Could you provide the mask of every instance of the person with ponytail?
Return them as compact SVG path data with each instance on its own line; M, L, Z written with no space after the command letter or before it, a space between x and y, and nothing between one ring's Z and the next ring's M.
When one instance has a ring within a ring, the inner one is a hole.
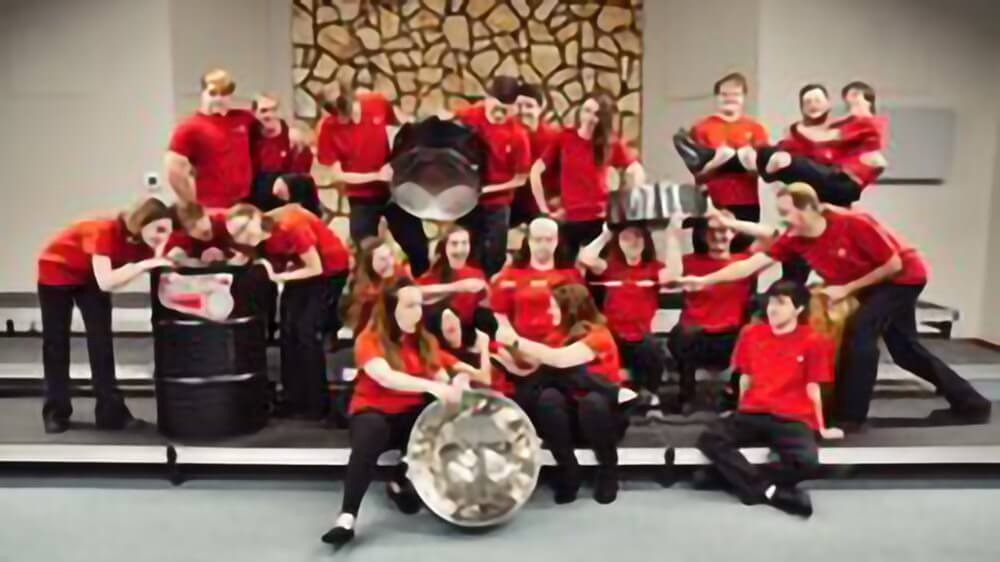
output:
M70 332L73 307L79 308L85 326L93 386L96 397L96 424L99 429L122 429L133 420L117 386L112 333L112 307L110 292L121 289L139 276L156 268L172 265L162 255L174 224L173 211L158 199L148 198L130 211L115 216L79 221L63 230L45 246L38 260L38 295L42 318L43 363L45 384L45 398L43 409L44 428L47 433L60 433L67 430L72 412L69 384L70 350Z
M417 418L428 402L428 395L447 403L457 404L469 383L468 375L459 375L450 381L448 370L475 372L475 368L460 362L450 354L441 350L440 344L422 323L423 298L420 289L405 277L387 281L382 287L370 323L357 337L355 345L355 363L359 369L350 406L350 437L351 453L347 466L341 510L334 527L321 537L324 543L341 546L355 537L355 523L362 500L375 474L379 456L387 450L398 449L404 454L409 437ZM406 464L400 463L387 483L387 495L403 513L414 514L420 510L421 500L406 476Z
M626 183L629 187L645 183L645 172L634 154L614 132L615 103L609 96L601 92L589 95L579 108L576 127L565 129L532 166L530 176L531 187L537 206L542 213L552 215L545 194L543 177L547 169L558 165L560 170L561 211L553 217L565 221L562 227L569 257L574 260L579 249L600 234L607 212L609 186L607 180L609 168L625 169Z

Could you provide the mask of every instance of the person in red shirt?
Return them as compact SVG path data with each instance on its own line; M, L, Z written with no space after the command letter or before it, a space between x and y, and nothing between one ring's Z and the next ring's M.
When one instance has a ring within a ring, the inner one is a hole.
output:
M112 334L112 308L110 292L121 288L137 277L156 268L171 265L162 253L173 228L173 212L158 199L149 198L134 209L117 217L91 219L78 222L63 230L45 246L38 259L38 295L42 319L43 364L45 383L45 398L42 414L46 433L60 433L67 430L72 412L69 383L71 319L74 305L79 308L85 325L92 380L96 399L96 424L99 429L122 429L133 419L117 386Z
M715 206L729 210L741 220L756 222L760 221L760 209L757 174L740 161L749 157L749 153L743 148L763 146L768 143L768 132L755 118L745 115L745 99L748 92L748 82L741 73L731 73L718 80L713 87L718 112L697 122L689 132L682 130L674 137L675 147L699 184L705 185Z
M697 447L713 462L713 467L744 504L751 505L765 503L788 513L808 518L813 510L807 493L795 487L799 482L813 477L819 465L818 451L814 431L825 439L842 439L843 431L825 426L820 385L832 381L833 375L826 340L801 321L808 304L808 292L800 285L787 281L778 281L768 290L767 322L749 326L741 333L733 359L734 368L741 374L738 411L711 424L698 438ZM766 474L750 463L740 451L740 447L761 444L772 448L780 460Z
M696 371L700 368L727 369L730 365L730 359L740 331L749 320L749 309L756 284L755 275L735 282L708 287L703 291L686 293L679 321L669 334L668 347L676 362L679 373L678 410L686 416L696 411ZM714 216L694 220L691 239L694 252L681 255L681 220L671 220L668 230L667 256L670 263L668 268L678 275L707 275L750 256L731 251L734 232L721 219L734 217L728 210ZM735 396L735 384L724 391L720 407L727 408Z
M606 228L597 238L579 252L578 262L597 277L597 283L606 284L602 309L621 353L623 366L630 371L635 388L639 389L642 403L651 408L656 408L660 403L658 395L666 360L659 344L651 332L652 321L659 307L659 291L661 284L668 282L670 277L667 267L655 257L655 249L649 230L636 226L628 226L614 234ZM600 255L610 241L612 244L605 259Z
M600 234L607 212L609 189L607 179L609 168L625 169L625 186L642 185L645 181L645 172L634 154L613 131L615 104L606 94L592 94L580 105L577 127L565 129L531 168L531 186L538 207L544 214L553 214L544 197L543 177L547 169L558 164L560 171L560 188L562 211L552 216L565 221L562 227L568 255L575 260L580 247L587 244Z
M261 93L254 96L251 107L257 120L252 137L252 157L254 176L251 202L263 211L269 211L288 203L297 203L318 216L322 214L317 187L311 175L313 157L311 147L301 142L302 135L296 135L301 141L293 144L291 131L287 123L278 115L279 107L278 97L273 94Z
M199 111L184 121L174 130L165 160L168 182L182 204L196 202L210 208L227 208L250 197L253 172L251 157L251 134L256 121L252 112L231 107L231 97L237 85L225 70L214 70L203 75Z
M226 213L222 211L206 211L204 207L196 203L177 207L178 222L182 228L173 230L166 246L165 255L176 263L192 266L200 266L225 261L234 254L233 242L226 228Z
M503 267L507 253L507 237L510 224L511 205L515 191L527 181L531 162L530 144L526 131L514 118L515 104L520 88L519 80L509 76L497 76L492 81L483 102L455 111L455 118L462 124L472 129L483 142L487 150L486 163L482 179L479 203L475 209L457 222L475 235L473 242L475 250L473 254L488 276L492 276Z
M848 333L841 346L840 375L836 389L834 413L839 424L847 430L860 430L866 420L878 371L878 339L882 337L893 360L897 365L932 384L949 402L951 411L934 413L932 420L957 420L967 423L982 423L989 419L992 404L965 380L924 346L919 340L915 318L917 301L927 282L927 267L917 250L903 242L872 217L862 213L821 205L814 190L806 184L798 183L779 189L777 199L778 214L789 227L769 248L708 275L681 278L681 283L689 290L697 290L706 286L743 279L773 264L800 256L826 281L824 292L834 303L854 295L861 304L849 322Z
M344 184L350 208L350 235L355 245L367 237L377 236L380 219L385 217L391 233L406 255L414 274L420 276L429 266L428 242L421 220L390 202L389 183L392 179L392 169L389 163L391 155L388 127L399 125L400 120L389 100L382 93L369 91L354 91L348 86L335 81L324 90L324 108L328 113L319 124L317 160L321 166L329 167L335 182Z
M372 312L384 285L400 278L412 278L405 265L397 263L395 251L388 241L380 237L368 237L360 241L351 277L351 285L350 296L345 316L345 324L352 329L353 333L357 334L367 327L370 321Z
M468 263L471 245L469 232L460 226L454 225L447 229L437 243L435 260L430 270L416 280L429 304L443 301L455 310L464 326L469 327L479 324L476 320L477 311L488 308L487 281L482 270Z
M549 146L557 142L562 129L559 125L553 124L542 117L545 106L545 98L540 86L533 84L521 83L516 101L516 111L519 122L528 134L531 158L531 162L535 162L545 153ZM539 215L540 211L528 182L516 190L511 208L510 226L513 227L528 223ZM542 177L544 195L551 209L558 207L559 187L559 166L555 165L546 169Z
M559 470L555 487L555 501L560 504L575 501L580 485L580 468L574 452L573 428L577 428L584 444L592 448L599 463L594 488L594 499L603 505L616 500L618 489L618 466L617 443L624 434L628 420L619 405L619 390L623 382L619 355L615 339L584 285L564 285L553 290L549 313L557 332L566 335L565 340L554 346L521 336L509 326L501 325L496 334L496 340L513 351L541 364L542 368L519 385L532 384L537 386L537 401L526 410L556 460Z
M264 259L259 262L266 270L271 281L284 287L280 297L281 354L281 373L284 395L281 413L319 420L326 416L329 406L323 336L335 323L338 301L346 280L349 264L349 253L342 242L321 219L297 205L287 205L266 214L249 204L233 206L227 214L226 228L235 243L250 247L258 247Z
M350 434L351 454L347 465L341 511L333 527L322 537L322 541L339 547L353 539L356 519L363 498L376 472L378 457L387 450L398 449L404 454L412 428L427 403L427 394L447 403L456 404L469 383L468 375L460 374L449 382L448 370L477 371L473 367L461 363L452 355L443 351L435 338L422 324L422 298L420 290L407 279L397 279L384 286L370 325L358 335L355 345L355 363L359 369L350 406ZM406 464L401 462L386 485L389 497L403 513L412 514L420 510L421 500L406 476Z

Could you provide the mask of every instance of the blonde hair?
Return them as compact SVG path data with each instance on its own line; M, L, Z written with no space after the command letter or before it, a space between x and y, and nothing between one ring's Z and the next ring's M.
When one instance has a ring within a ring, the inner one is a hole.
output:
M226 95L232 94L236 88L236 84L229 73L225 69L217 68L204 73L201 78L201 90L211 89L216 92Z
M796 182L779 188L777 192L777 197L787 196L791 198L794 206L800 210L805 210L809 209L816 210L820 210L821 204L815 191L810 185L802 182Z

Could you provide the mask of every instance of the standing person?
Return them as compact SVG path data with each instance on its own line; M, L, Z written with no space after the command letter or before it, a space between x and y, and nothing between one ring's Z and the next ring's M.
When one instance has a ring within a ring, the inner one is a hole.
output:
M786 281L778 281L768 291L767 322L750 326L741 335L732 361L741 374L738 412L713 422L699 437L697 446L712 462L714 467L745 505L765 503L788 513L808 518L814 512L806 491L795 488L798 483L814 476L819 466L818 452L814 432L826 439L840 439L844 432L827 426L824 418L820 384L832 381L833 375L826 340L801 321L808 303L808 293L802 286ZM777 453L779 461L766 472L749 463L740 451L741 447L762 442Z
M319 217L322 212L316 185L311 175L312 161L312 150L307 146L303 146L300 135L300 142L293 144L291 130L287 123L278 114L280 107L277 95L262 93L254 96L251 108L257 121L252 138L252 158L254 173L252 203L263 211L269 211L290 202L299 204Z
M61 232L46 245L38 259L38 295L42 318L43 363L45 383L45 400L42 413L46 433L61 433L69 429L69 420L73 412L69 388L70 348L70 332L73 307L79 308L85 325L88 351L96 403L96 424L99 429L122 429L133 419L117 386L113 344L111 291L120 289L139 276L156 268L172 264L161 255L173 228L172 212L159 199L149 198L130 211L111 218L96 218L75 223Z
M461 226L453 225L447 229L437 243L435 259L429 271L417 279L426 302L430 304L445 299L458 316L463 326L468 329L477 324L476 317L482 308L482 314L488 314L488 305L487 282L483 270L469 263L469 257L471 245L469 232Z
M729 210L740 220L760 222L760 207L757 173L740 162L742 157L746 158L744 148L762 146L768 144L768 134L764 126L754 118L745 114L745 103L749 88L746 77L740 73L730 73L718 80L713 87L718 112L698 121L689 132L682 130L674 138L675 147L698 182L705 185L715 206Z
M323 336L337 312L337 304L345 283L349 264L349 254L343 243L319 218L297 205L287 205L266 215L248 203L232 207L227 216L227 229L235 242L247 246L259 246L265 259L262 263L272 282L285 285L280 299L281 347L281 375L285 396L284 413L318 420L326 416L329 408Z
M321 537L324 543L340 546L354 539L357 514L364 496L375 475L379 456L386 450L397 449L404 454L414 424L427 403L427 394L449 404L457 404L469 381L467 376L457 376L449 383L448 369L476 371L473 367L461 363L450 354L442 351L436 339L422 324L422 298L420 290L407 279L397 279L384 287L370 325L359 334L355 346L355 362L359 371L350 406L350 435L351 453L347 466L341 510L334 527ZM407 464L400 463L386 486L388 496L404 514L414 514L419 511L422 502L406 475Z
M511 206L516 189L526 183L531 163L531 156L528 135L514 117L515 105L520 88L518 79L508 76L497 76L492 81L482 102L455 112L456 119L474 131L486 147L487 153L483 182L478 207L457 222L474 234L473 244L475 249L473 254L488 276L492 276L503 267L507 253L507 237L510 224Z
M903 243L873 218L862 213L821 205L814 190L806 184L798 183L779 189L777 199L777 211L789 228L766 250L708 275L687 277L681 280L689 290L745 278L773 264L801 256L827 283L823 291L834 303L854 295L861 304L850 321L841 350L840 374L836 386L835 419L846 430L860 430L867 419L871 399L878 372L878 338L883 339L890 354L897 365L932 384L950 403L950 412L935 415L968 423L984 423L990 416L991 404L965 380L924 346L918 338L915 317L918 298L926 285L928 277L926 265L917 250Z
M579 108L577 127L564 129L557 141L551 144L541 158L534 163L531 169L531 184L536 203L543 214L552 214L544 195L543 177L548 168L559 165L561 202L563 210L557 217L564 220L562 228L569 257L575 260L580 247L589 243L600 234L607 212L609 187L607 182L609 168L625 169L626 186L642 185L645 181L645 171L632 152L613 131L615 104L610 97L602 93L595 93L588 96Z
M580 468L574 452L574 434L579 434L586 445L593 449L598 461L598 470L594 487L594 498L598 503L607 504L616 500L619 485L617 444L627 426L627 417L619 410L617 389L622 385L618 350L613 336L585 286L572 284L558 287L551 292L549 316L555 329L566 338L559 344L551 345L523 337L505 324L497 330L497 341L529 359L539 362L547 371L532 376L541 378L537 403L527 410L557 462L559 469L555 486L555 501L561 504L575 501L580 485Z
M354 91L339 82L332 82L324 91L324 109L329 113L319 125L317 159L320 165L331 168L333 181L345 184L350 210L350 236L355 245L365 238L378 235L380 219L384 216L394 238L406 254L415 275L421 274L429 267L428 242L421 220L390 202L389 182L392 178L392 169L389 164L391 149L387 127L399 125L399 121L392 105L382 93L367 91Z
M230 107L236 84L226 70L216 69L203 75L201 81L201 96L198 112L184 121L174 130L165 159L168 182L182 204L193 202L212 208L227 208L250 197L253 172L251 157L251 134L256 119L251 112Z
M659 391L666 360L658 342L652 334L652 321L659 307L659 287L670 279L670 272L664 264L656 259L654 246L649 230L636 226L629 226L614 234L605 227L601 234L579 252L578 262L597 277L597 281L607 284L602 310L621 353L622 363L631 373L633 382L644 402L651 407L659 406ZM611 245L607 258L601 258L601 253L610 241Z
M521 83L516 101L516 105L518 120L528 134L532 163L538 160L550 146L558 141L562 128L543 118L542 114L545 108L545 98L540 87L534 84ZM513 227L528 223L539 215L540 211L533 195L530 181L517 189L512 203L510 225ZM542 177L544 195L549 204L550 210L558 204L560 174L558 165L547 168Z

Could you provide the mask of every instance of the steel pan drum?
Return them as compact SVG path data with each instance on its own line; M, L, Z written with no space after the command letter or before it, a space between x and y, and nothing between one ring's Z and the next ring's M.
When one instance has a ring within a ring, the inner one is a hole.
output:
M443 519L460 527L479 528L497 525L509 520L528 500L537 484L540 467L540 440L527 415L512 401L495 392L483 390L466 391L460 407L448 407L440 402L434 402L421 413L412 430L407 450L408 475L418 493L430 510Z
M628 225L662 226L667 224L671 215L677 212L681 212L691 216L703 216L707 210L707 198L699 186L688 184L679 184L667 181L653 183L615 191L609 194L608 225L622 227Z

